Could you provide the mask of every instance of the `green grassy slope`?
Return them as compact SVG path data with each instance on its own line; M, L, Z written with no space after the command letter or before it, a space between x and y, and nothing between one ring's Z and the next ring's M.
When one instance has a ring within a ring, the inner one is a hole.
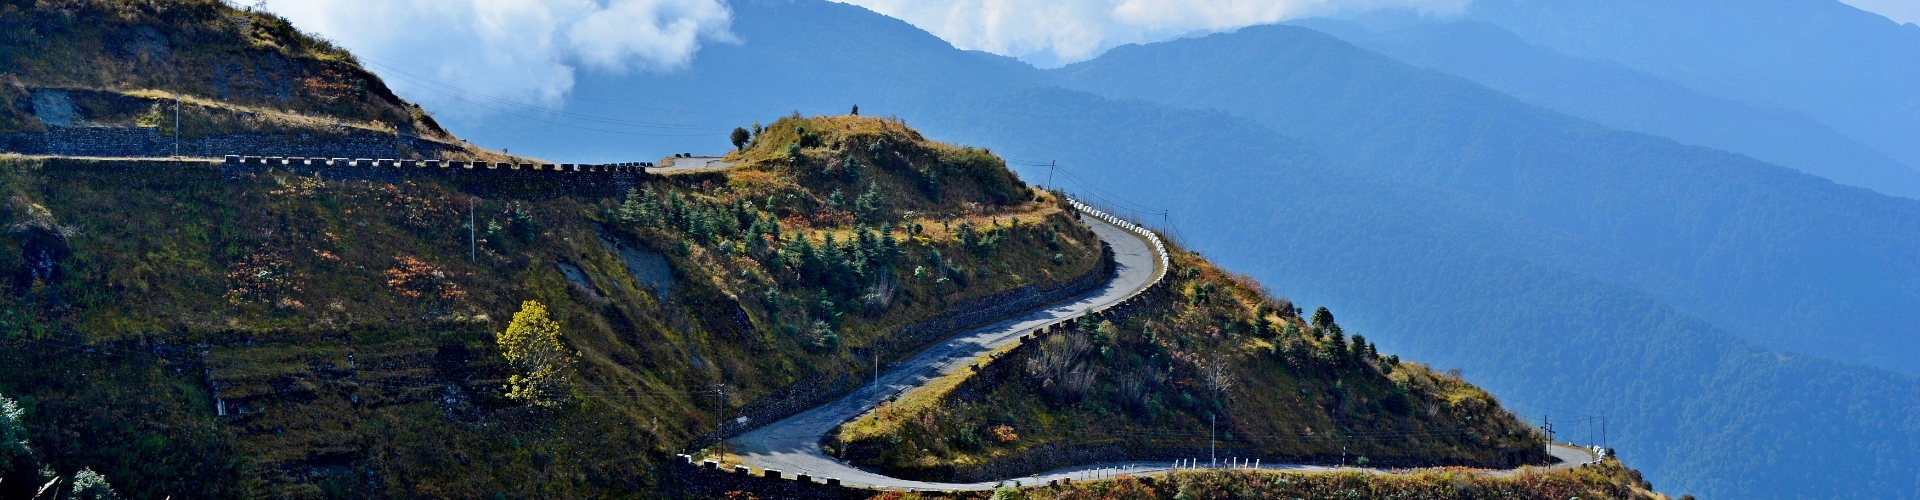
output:
M1040 339L1038 348L1013 351L976 370L997 375L962 382L937 404L884 406L843 426L833 444L849 459L908 477L935 477L985 467L1013 476L1071 464L1045 460L1068 449L1107 450L1113 460L1205 456L1213 435L1231 456L1263 456L1268 462L1338 461L1342 454L1380 466L1465 465L1502 468L1543 461L1544 437L1514 418L1489 394L1451 375L1380 353L1363 335L1344 333L1337 323L1302 316L1290 302L1272 297L1248 277L1220 269L1193 253L1175 250L1170 294L1156 305L1119 321L1081 321L1073 330ZM1218 418L1218 434L1210 434L1210 418ZM1019 462L1018 470L999 470L1006 462Z
M624 200L548 195L474 197L445 182L331 181L273 172L225 183L209 164L4 160L0 180L11 200L3 217L20 225L0 238L0 264L12 278L0 293L5 364L0 393L25 400L36 459L62 476L89 466L139 496L491 496L600 496L638 494L660 486L657 466L724 413L808 377L863 376L864 360L850 354L961 301L1028 285L1044 286L1085 274L1098 263L1099 243L1050 198L1027 189L989 153L928 142L895 121L845 118L787 118L737 158L746 165L729 173L667 176L650 181ZM511 369L493 341L525 299L547 304L579 358L565 405L537 409L500 396ZM669 263L675 284L664 296L637 279L603 237L658 253ZM786 153L787 133L810 129L797 161ZM469 261L468 201L478 224L473 260ZM562 265L579 269L581 283L569 282Z
M149 90L185 94L236 104L409 128L421 135L448 137L416 107L395 96L377 77L358 66L353 56L327 42L298 32L288 21L268 13L239 10L216 0L180 0L164 2L124 2L101 0L68 0L60 1L11 1L0 3L0 69L24 85L123 91Z
M180 139L190 140L222 134L263 134L318 140L353 135L388 136L399 133L451 144L450 159L503 159L502 155L456 140L423 109L395 95L378 76L361 67L353 55L327 41L301 32L284 19L264 11L242 10L218 0L172 0L161 2L126 2L106 0L10 1L0 2L0 133L46 132L51 125L36 117L36 99L49 99L40 91L55 91L65 96L71 107L86 126L153 127L172 137L177 101Z

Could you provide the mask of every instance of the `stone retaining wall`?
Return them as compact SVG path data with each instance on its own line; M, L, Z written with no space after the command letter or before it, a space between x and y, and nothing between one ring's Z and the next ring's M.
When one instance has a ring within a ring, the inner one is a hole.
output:
M448 152L462 150L458 145L413 136L384 134L339 126L339 135L316 137L309 135L227 134L179 141L178 156L216 158L225 155L355 157L374 158L405 156L420 158L441 158ZM174 139L151 127L51 127L46 133L0 133L0 151L31 155L99 157L170 157L176 154Z
M636 187L650 176L638 163L604 165L592 164L525 164L403 159L266 157L227 155L221 166L226 179L241 179L278 171L296 175L314 176L329 180L365 180L395 182L411 178L442 179L469 192L484 195L540 196L561 194L591 197L619 196Z
M969 328L1047 306L1088 292L1110 280L1115 269L1112 249L1103 243L1100 259L1094 268L1074 279L1045 288L1031 285L964 302L929 320L902 327L891 336L890 345L900 347L881 350L882 357L893 360L905 359L933 342ZM842 375L830 380L820 376L808 379L742 406L735 414L746 419L725 422L719 430L698 436L688 444L688 450L697 450L845 396L860 385L851 376ZM861 352L855 353L864 358L871 356L871 351Z
M964 301L949 308L950 313L898 330L892 337L892 345L909 346L905 348L882 351L882 357L903 359L917 352L919 347L955 334L973 326L993 322L1071 298L1092 290L1111 280L1115 273L1114 255L1110 246L1102 241L1100 258L1094 269L1071 280L1043 290L1034 285L1030 285L985 297Z
M750 492L757 498L768 500L798 499L849 500L870 498L877 491L841 486L837 479L814 478L803 475L795 476L783 474L779 471L764 471L757 476L744 466L723 470L713 460L695 464L689 455L677 455L672 466L673 475L688 492L714 498L725 498L732 492Z

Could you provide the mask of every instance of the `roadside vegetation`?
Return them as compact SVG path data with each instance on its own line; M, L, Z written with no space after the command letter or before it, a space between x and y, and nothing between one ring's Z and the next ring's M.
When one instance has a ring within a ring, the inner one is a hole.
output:
M980 469L1010 476L1070 465L1058 458L1091 453L1111 459L1205 458L1214 443L1227 455L1281 461L1383 466L1460 465L1503 468L1544 461L1544 438L1500 407L1491 395L1450 374L1379 352L1361 333L1345 331L1326 308L1306 314L1290 302L1273 296L1250 278L1219 269L1195 254L1175 249L1169 292L1156 306L1118 321L1094 317L1060 333L1039 336L1032 347L986 358L975 367L936 382L937 389L888 403L842 426L828 446L839 456L901 476L932 479L955 478Z
M1414 500L1497 499L1667 500L1636 472L1611 459L1591 466L1576 469L1538 470L1498 477L1461 470L1438 469L1391 476L1360 473L1283 473L1267 471L1231 470L1177 472L1167 476L1141 477L1123 476L1108 480L1074 482L1059 486L1018 489L1007 487L992 491L948 494L886 493L875 496L874 500L912 500L936 498L1012 500L1112 499L1121 500L1183 500L1261 498L1312 498L1316 499L1383 498Z
M904 327L942 314L955 304L1027 286L1046 287L1086 274L1099 263L1100 242L1049 194L1027 189L987 152L929 142L896 121L832 117L781 119L774 127L814 129L798 162L765 132L736 170L654 178L622 196L599 199L544 193L474 196L452 181L342 182L274 171L223 181L216 167L201 163L0 159L6 232L0 234L1 290L0 393L19 395L36 459L64 477L90 466L129 496L490 496L498 491L596 497L662 487L659 464L741 406L798 383L867 378L874 349L895 357L918 349L893 338Z

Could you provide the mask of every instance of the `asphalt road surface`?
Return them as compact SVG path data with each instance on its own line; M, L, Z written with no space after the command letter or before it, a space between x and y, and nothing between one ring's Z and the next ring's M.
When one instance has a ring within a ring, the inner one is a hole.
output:
M717 170L726 169L735 165L721 161L721 157L684 157L682 158L671 158L671 165L660 167L650 167L645 170L650 173L662 173L696 171Z
M822 439L842 423L861 415L889 397L917 390L936 377L962 369L993 349L1018 341L1021 336L1036 329L1079 316L1086 311L1114 304L1152 283L1158 258L1150 243L1135 234L1084 214L1081 218L1115 251L1116 273L1114 279L1096 291L1064 303L974 329L945 340L884 373L879 380L837 400L730 439L731 451L751 468L781 470L786 477L807 473L815 478L839 478L845 486L919 490L982 490L1005 486L1034 486L1061 479L1086 480L1125 474L1136 476L1161 473L1175 469L1171 461L1104 463L1065 468L1035 475L978 483L938 483L901 479L862 469L828 456L820 446ZM1261 470L1304 472L1351 471L1393 475L1391 470L1315 465L1262 463ZM1553 468L1571 467L1598 459L1585 448L1555 444L1548 451L1560 461ZM1516 474L1527 468L1493 472L1497 475ZM1207 457L1196 457L1203 465ZM1218 465L1225 467L1227 456Z
M933 483L898 479L856 468L826 455L819 445L823 437L843 422L855 418L891 396L918 389L933 378L963 368L991 350L1018 341L1022 335L1045 326L1079 316L1086 311L1114 304L1152 283L1158 258L1150 244L1138 235L1099 220L1084 216L1080 217L1114 250L1116 269L1114 279L1096 291L1064 303L961 333L925 350L881 375L877 384L871 383L843 398L731 439L732 451L754 468L779 470L787 474L810 474L818 478L840 478L844 485L928 490L979 489L992 488L995 483L967 484Z

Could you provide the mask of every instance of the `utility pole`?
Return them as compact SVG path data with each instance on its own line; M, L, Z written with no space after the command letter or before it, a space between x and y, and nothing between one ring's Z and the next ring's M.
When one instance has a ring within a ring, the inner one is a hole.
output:
M716 416L716 430L715 434L716 438L724 435L724 422L723 415L724 403L726 394L723 383L715 382L714 389ZM719 445L724 445L725 440L720 438Z
M1217 450L1217 442L1215 438L1217 431L1217 415L1209 413L1210 423L1210 468L1217 468L1217 460L1215 457Z
M477 230L474 204L474 200L471 196L469 199L469 211L470 219L469 223L470 235L470 263L477 263Z
M1057 165L1057 160L1050 160L1049 167L1049 176L1047 186L1050 188L1058 188L1052 184L1053 172Z
M1550 418L1548 415L1543 414L1543 428L1548 435L1549 439L1547 446L1548 456L1544 459L1547 463L1551 463L1552 457L1550 450L1554 442L1554 434Z
M173 157L180 157L180 145L179 141L180 129L180 95L177 91L175 95L176 98L174 118L174 142L173 146L174 152Z

